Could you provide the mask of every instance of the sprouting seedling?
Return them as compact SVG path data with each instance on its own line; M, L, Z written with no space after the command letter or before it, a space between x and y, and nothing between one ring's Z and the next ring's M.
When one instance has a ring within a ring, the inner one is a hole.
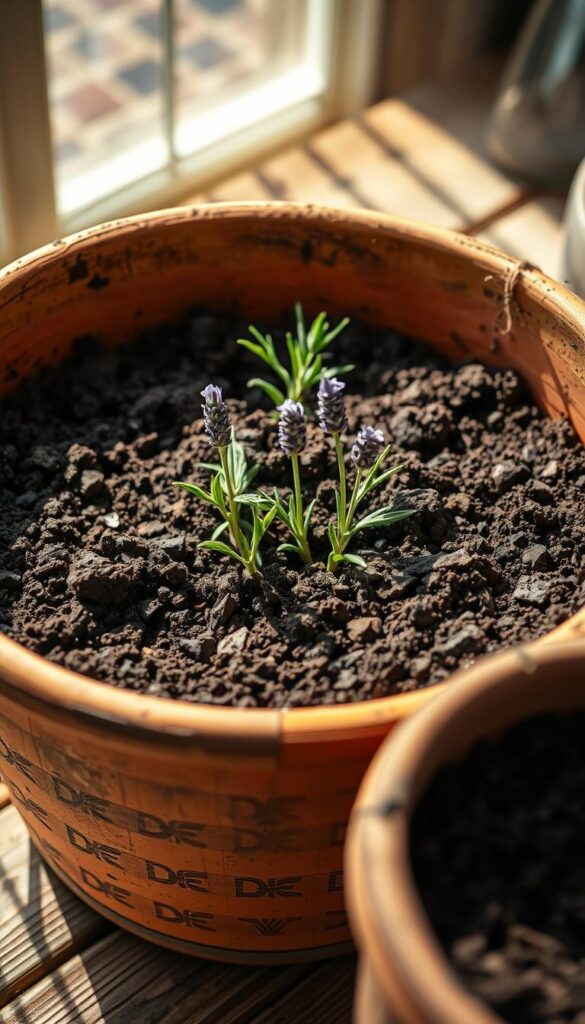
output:
M201 542L198 546L229 556L240 562L252 576L260 576L259 559L259 544L276 514L276 509L269 509L263 517L258 506L252 506L253 520L250 530L245 530L241 517L241 506L237 499L255 474L255 469L248 469L244 453L233 435L229 413L220 388L210 383L202 392L205 429L211 445L217 448L220 460L220 466L206 464L213 474L209 492L194 484L178 481L174 483L218 510L223 521L208 541ZM233 547L216 538L228 528Z
M296 337L290 332L286 332L286 343L289 359L289 368L285 367L277 354L271 335L262 333L251 324L249 330L255 341L240 338L236 341L266 363L279 378L280 386L260 378L254 378L247 382L249 387L259 386L277 407L281 406L287 398L295 402L304 402L311 390L321 379L352 370L354 365L324 368L321 354L350 322L346 317L331 330L324 311L317 315L307 331L301 304L295 303Z
M356 471L351 497L347 501L347 485L343 452L340 435L346 424L342 381L322 381L319 391L319 418L322 429L333 436L337 455L340 485L336 492L336 518L328 524L328 532L331 548L327 564L328 571L335 572L343 561L365 568L366 564L362 557L346 553L347 546L360 530L391 525L411 515L413 510L393 510L391 506L383 506L355 521L357 509L367 494L403 468L399 465L387 470L381 469L390 452L390 445L384 445L383 431L367 426L361 428L351 449L350 457Z

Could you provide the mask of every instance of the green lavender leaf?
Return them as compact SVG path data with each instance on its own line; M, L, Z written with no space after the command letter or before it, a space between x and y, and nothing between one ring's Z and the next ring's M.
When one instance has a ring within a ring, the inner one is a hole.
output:
M247 387L252 387L256 386L262 389L274 404L276 407L284 403L286 397L281 390L274 385L260 378L253 378L247 381Z
M348 533L349 538L353 537L359 531L365 529L391 525L399 522L413 514L415 510L406 510L394 511L378 510L371 513L356 523Z
M314 507L316 503L316 499L313 499L307 506L305 510L303 522L303 526L305 534L307 534L310 523Z
M223 474L218 473L212 478L211 485L211 493L214 504L219 508L224 508L224 493L222 484Z
M389 477L399 472L406 467L404 463L393 467L385 471L381 474L371 480L368 489L369 490L382 485Z
M183 489L204 501L213 505L217 505L211 494L207 492L202 488L194 484L180 481L172 481L172 485Z
M353 554L349 554L345 553L341 556L341 560L348 563L359 567L360 568L364 569L368 566L364 559L360 556Z
M198 544L198 547L217 552L235 559L245 566L245 560L232 548L220 541L208 540L209 541L204 541Z
M329 345L345 328L350 323L350 319L348 317L344 317L332 330L327 330L324 341L325 341L325 345Z
M293 554L301 555L302 553L301 549L296 545L289 543L282 543L276 549L278 553L285 552L295 553Z
M321 311L313 321L308 332L306 343L308 351L311 353L317 354L322 348L326 347L327 342L323 343L324 334L324 330L326 323L326 313Z
M217 526L213 531L211 535L211 540L213 541L217 539L224 532L228 529L228 524L226 520Z
M295 312L296 322L297 338L301 352L305 355L307 350L304 316L301 304L298 301L295 305Z
M355 364L346 364L325 368L322 373L322 377L331 378L338 376L342 376L354 370L355 368Z
M339 546L339 542L337 534L333 522L329 522L328 527L328 537L334 551L337 551Z

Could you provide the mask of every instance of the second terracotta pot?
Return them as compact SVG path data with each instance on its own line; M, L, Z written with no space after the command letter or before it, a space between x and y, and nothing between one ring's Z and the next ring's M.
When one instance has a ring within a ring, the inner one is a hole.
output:
M410 862L410 825L416 805L441 766L461 760L477 741L500 733L524 719L537 714L585 708L585 648L581 643L547 647L527 647L485 659L472 669L457 674L448 690L431 702L383 745L368 771L352 813L346 851L347 893L352 924L361 956L356 998L355 1024L505 1024L502 1020L465 990L444 955L419 897Z

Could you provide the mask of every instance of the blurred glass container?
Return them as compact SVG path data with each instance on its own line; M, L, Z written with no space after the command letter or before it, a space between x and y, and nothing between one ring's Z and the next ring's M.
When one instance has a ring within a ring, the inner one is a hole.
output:
M537 0L520 35L506 71L488 131L488 145L495 160L512 173L556 187L567 186L585 152L585 0Z
M563 278L576 293L585 299L585 158L581 163L573 181L566 206L564 219L565 235L563 262Z

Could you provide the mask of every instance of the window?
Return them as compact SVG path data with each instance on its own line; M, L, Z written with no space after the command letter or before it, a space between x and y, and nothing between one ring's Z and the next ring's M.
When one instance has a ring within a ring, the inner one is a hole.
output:
M171 203L212 179L368 100L374 65L373 55L381 0L0 0L0 182L3 201L0 213L0 244L5 258L22 253L54 236L111 217Z

